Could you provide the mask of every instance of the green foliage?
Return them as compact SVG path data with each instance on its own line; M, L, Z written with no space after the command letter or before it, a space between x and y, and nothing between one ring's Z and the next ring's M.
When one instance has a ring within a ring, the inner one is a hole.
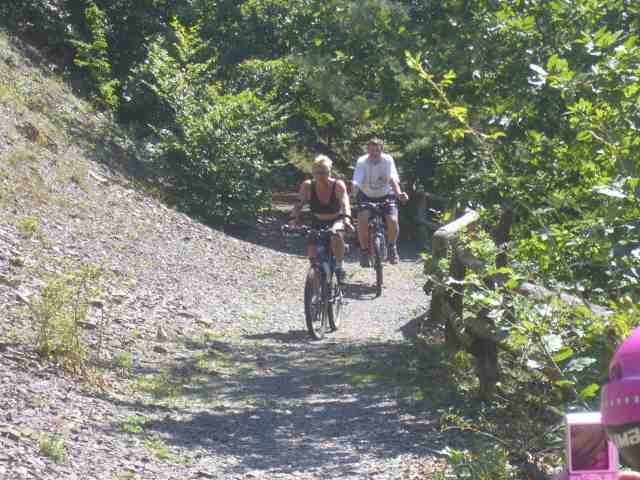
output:
M527 265L531 273L603 303L625 294L638 297L636 242L638 202L634 193L637 182L637 137L634 126L637 113L637 78L627 74L640 64L640 54L637 48L637 25L619 2L606 2L606 8L591 9L587 0L574 3L571 8L555 3L544 8L531 4L521 11L514 2L502 2L495 10L477 1L465 20L463 40L471 52L472 73L468 65L453 69L455 59L428 49L422 56L407 55L407 61L425 83L421 106L441 121L433 126L443 134L436 150L448 158L446 166L438 172L442 185L451 184L459 198L489 208L506 205L513 209L518 220L513 226L514 256ZM582 12L579 21L574 21L576 9Z
M18 223L17 228L20 233L26 237L32 237L37 233L38 229L38 225L37 220L31 217L25 217Z
M104 12L93 1L89 1L85 11L86 22L91 38L90 42L73 39L72 44L76 47L77 51L74 61L76 65L89 71L92 79L99 93L98 102L111 109L116 109L119 102L118 90L121 83L112 76L112 68L109 58L107 33L108 27L108 20Z
M567 387L571 392L571 400L587 405L594 399L598 385L605 380L609 360L615 347L631 330L638 320L628 299L626 304L610 305L615 308L612 314L606 316L592 312L585 304L569 305L559 298L542 301L525 297L515 291L525 276L525 268L517 263L511 268L494 268L498 249L486 234L479 234L475 240L467 240L469 250L488 266L482 273L469 272L464 280L466 288L464 310L465 317L476 318L481 314L491 319L494 330L505 333L506 358L509 369L505 370L506 376L513 375L512 386L517 387L519 383L543 382L551 396L558 401L558 406L567 399ZM497 276L501 276L501 283L489 282Z
M507 453L503 447L485 446L472 450L445 449L447 460L451 475L448 475L443 472L436 473L436 479L441 479L452 478L458 480L515 480L521 478L516 470L509 464L508 460Z
M60 47L65 41L67 32L65 27L68 27L69 13L68 4L59 0L48 2L43 2L39 0L16 0L11 2L1 2L0 7L0 17L4 26L11 29L31 33L33 37L40 40L54 48Z
M494 439L509 439L509 456L516 459L528 458L542 452L549 452L549 446L563 443L551 430L566 411L573 408L588 409L597 408L599 388L607 379L608 364L615 348L638 322L638 310L629 297L609 305L612 310L608 315L593 312L586 303L569 304L566 298L552 297L541 299L526 297L516 291L529 274L525 265L515 261L510 267L495 268L496 258L502 251L494 243L488 234L478 231L474 234L461 238L457 247L471 253L485 265L485 269L467 272L463 282L465 289L462 324L463 330L470 328L473 322L475 330L483 319L483 329L495 338L501 338L499 352L500 374L499 393L491 415L496 419L483 423L477 419L472 423L453 421L457 428L483 435L489 433ZM467 395L477 390L477 383L471 362L472 356L465 352L460 352L446 362L460 394ZM425 265L441 273L434 278L446 281L448 264L434 267L432 258L425 258ZM459 281L448 279L451 284Z
M124 421L121 428L125 432L133 434L138 434L143 432L144 426L147 421L145 417L138 415L131 415Z
M269 174L276 164L274 156L285 145L286 135L280 130L285 119L281 107L276 107L248 89L236 94L221 95L219 86L210 77L215 58L202 63L194 63L195 58L205 45L198 37L199 26L188 29L175 20L172 24L176 31L176 41L171 54L159 40L153 44L149 54L149 61L140 73L151 78L146 84L158 101L172 113L173 121L161 129L156 129L158 141L153 150L159 167L169 178L176 194L176 201L184 208L201 217L225 222L235 217L255 213L269 201Z
M145 394L148 394L158 399L162 399L175 400L180 392L183 385L179 380L173 376L170 371L163 371L156 375L151 374L142 376L136 379L134 385L135 390Z
M99 282L102 275L101 269L94 265L84 265L78 270L52 275L48 280L41 293L40 297L30 301L29 305L36 327L36 338L35 343L36 351L44 358L58 361L64 368L78 374L83 368L88 355L88 348L82 337L82 324L88 320L90 304L100 293Z
M42 435L38 442L41 455L51 459L53 461L58 464L63 464L66 460L67 456L64 438L61 435L55 434L49 435Z
M144 440L144 445L146 449L154 455L157 459L162 460L175 460L176 456L166 444L162 438L156 437L151 436Z
M129 352L122 352L114 357L114 361L115 365L119 368L123 376L128 376L131 372L133 368L134 364L133 355Z

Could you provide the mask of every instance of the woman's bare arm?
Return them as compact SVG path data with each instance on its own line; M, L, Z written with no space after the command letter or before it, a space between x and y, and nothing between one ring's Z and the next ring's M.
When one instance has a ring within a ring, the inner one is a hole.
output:
M296 201L289 217L296 223L300 223L300 217L301 211L304 206L309 200L309 195L310 181L308 180L301 184Z

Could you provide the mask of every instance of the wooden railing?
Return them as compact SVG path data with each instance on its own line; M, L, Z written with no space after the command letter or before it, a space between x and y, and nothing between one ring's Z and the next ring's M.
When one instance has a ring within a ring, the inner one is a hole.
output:
M416 208L414 222L417 239L420 243L426 246L431 244L432 234L442 226L440 223L429 214L430 210L439 211L445 208L449 204L449 199L441 196L422 191L415 191L412 196L415 200Z
M433 236L431 265L427 265L428 279L424 287L425 293L432 295L429 316L431 321L445 325L445 344L450 351L466 350L474 356L476 369L480 384L480 396L489 400L494 394L499 375L498 352L509 332L500 331L490 317L482 314L471 318L463 316L464 280L468 269L481 273L485 269L485 265L469 251L459 247L458 240L463 232L476 229L479 216L477 212L470 210L459 218L437 230ZM604 307L587 304L580 298L563 293L557 293L531 283L524 283L513 290L517 293L531 297L547 304L551 298L557 298L571 306L584 305L597 315L606 317L611 313ZM439 265L443 258L449 258L449 271L442 271ZM505 262L504 258L497 261Z

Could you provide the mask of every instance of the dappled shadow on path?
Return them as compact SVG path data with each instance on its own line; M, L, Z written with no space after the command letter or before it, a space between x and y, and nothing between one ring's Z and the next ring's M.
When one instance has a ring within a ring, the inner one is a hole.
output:
M322 472L321 478L337 478L352 469L362 469L362 458L395 459L405 455L428 456L443 447L444 438L434 426L437 421L436 409L450 403L455 395L445 379L440 362L441 345L425 345L419 350L405 342L363 343L296 342L294 336L247 336L252 342L240 341L231 348L204 350L199 356L172 366L173 375L183 379L183 385L169 415L160 415L145 425L145 433L159 433L169 444L182 448L204 448L213 456L237 458L236 464L226 467L229 474L258 470L271 473ZM139 402L120 399L114 401L124 407L139 409Z

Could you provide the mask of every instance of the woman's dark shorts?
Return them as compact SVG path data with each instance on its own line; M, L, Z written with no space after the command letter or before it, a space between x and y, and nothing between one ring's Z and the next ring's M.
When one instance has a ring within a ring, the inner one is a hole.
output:
M337 224L337 232L344 230L344 224L343 226L344 221L342 217L336 219L330 220L320 220L312 216L311 228L318 230L326 228L330 228ZM315 244L315 240L310 236L308 240L309 245Z
M331 228L337 222L343 222L343 218L341 217L337 219L327 220L320 220L315 217L312 217L311 226L314 229L318 229Z
M388 200L394 202L394 204L384 207L384 214L387 216L398 217L398 210L396 198L396 194L391 194L381 197L369 197L360 191L358 191L356 198L356 202L360 203L365 202L369 202L380 203Z

